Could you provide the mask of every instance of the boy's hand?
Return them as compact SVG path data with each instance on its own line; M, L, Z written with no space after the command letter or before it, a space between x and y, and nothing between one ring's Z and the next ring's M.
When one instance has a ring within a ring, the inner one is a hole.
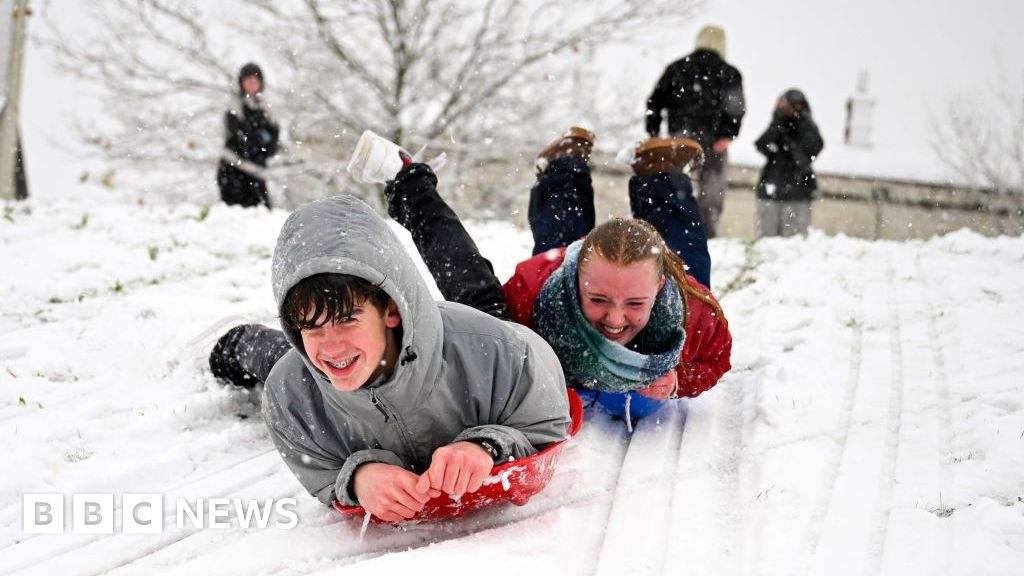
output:
M674 397L678 390L678 378L676 370L672 369L668 373L652 382L649 386L635 390L642 396L657 400L664 400Z
M494 465L492 458L481 446L471 442L460 441L438 448L433 454L430 468L420 476L416 486L417 490L425 492L429 489L436 490L458 497L478 490Z
M417 490L417 475L403 468L389 464L379 463L367 463L358 467L354 475L353 484L354 493L361 506L376 517L386 521L399 521L412 518L432 496L427 490Z

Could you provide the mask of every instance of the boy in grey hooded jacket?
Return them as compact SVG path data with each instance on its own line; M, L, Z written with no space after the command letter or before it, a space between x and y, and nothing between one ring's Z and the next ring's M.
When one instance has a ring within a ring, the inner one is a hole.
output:
M274 253L272 282L285 336L293 348L277 361L265 381L263 415L277 449L306 490L326 504L360 505L386 521L410 517L431 497L446 492L459 494L479 488L482 457L488 471L493 463L528 456L544 446L565 439L570 422L564 378L559 361L547 343L529 329L453 302L435 302L409 254L385 222L361 201L347 195L310 203L296 210L284 224ZM383 290L389 300L385 311L366 300L338 318L308 318L300 331L286 321L285 306L291 290L311 277L327 274L353 276ZM346 340L350 322L372 344L360 347L359 338ZM477 462L473 477L469 477L470 462Z

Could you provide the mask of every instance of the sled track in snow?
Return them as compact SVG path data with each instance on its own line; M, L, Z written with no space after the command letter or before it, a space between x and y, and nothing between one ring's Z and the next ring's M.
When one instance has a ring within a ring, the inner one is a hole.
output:
M938 456L940 494L952 494L954 468L945 459L952 453L954 430L954 425L950 403L949 376L943 351L942 338L934 301L931 295L932 286L928 279L927 271L922 262L922 253L918 252L915 257L916 278L921 282L927 317L927 330L936 390L938 427L937 425L939 452ZM942 559L937 563L943 573L948 574L952 563L952 552L955 540L954 529L956 524L950 524L947 530L939 530L938 540L935 544Z
M748 544L744 534L744 518L741 493L748 473L759 473L759 463L750 461L744 456L748 438L748 424L753 416L761 370L755 367L752 372L742 366L734 366L727 382L722 383L712 421L707 423L709 437L710 455L703 456L705 469L699 474L710 474L716 479L708 489L707 498L712 504L698 506L699 513L709 514L706 525L701 529L713 531L716 536L708 540L724 545L713 550L687 550L702 555L696 565L722 575L744 575L744 550ZM714 295L722 302L756 281L758 266L764 259L758 242L743 242L742 259L734 274ZM670 559L675 563L686 562L669 541L664 547L660 574L671 573L666 570ZM668 530L679 530L669 534L684 534L693 529L692 518L669 519ZM750 333L762 333L765 320L765 316L754 314L757 324L751 327ZM676 480L683 480L681 471L687 464L676 450L677 463ZM740 315L753 314L753 310L742 310ZM691 514L694 510L692 502L688 508ZM674 501L677 496L674 490L671 497Z
M238 490L272 478L281 470L274 449L268 449L234 462L230 464L173 486L155 491L161 493L170 493L184 489L220 475L228 473L239 467L274 454L273 465L261 465L256 470L235 478L230 483L226 484L206 498L226 497ZM102 543L120 536L116 533L111 535L99 535L85 536L70 544L63 547L39 546L40 549L30 552L28 557L11 566L5 566L0 562L0 568L12 573L33 568L37 565L60 559L66 556L76 554L91 546ZM147 546L144 553L139 554L137 549L132 550L133 557L129 559L112 560L112 564L96 572L77 572L76 574L103 573L128 564L158 551L193 534L186 533L185 535L172 533L163 535L151 546ZM30 535L23 539L0 549L0 552L12 552L35 544L38 535ZM164 525L174 524L175 514L173 509L163 515ZM119 503L114 510L115 517L120 514L121 507Z
M633 434L631 448L626 454L601 537L600 547L590 557L596 563L585 573L618 575L623 573L642 574L663 574L669 557L670 534L678 533L673 530L674 510L683 471L679 467L681 449L689 404L683 402L665 406L656 413L640 421ZM642 530L649 535L641 542L634 542L637 530ZM637 512L643 510L641 526L637 525Z
M685 429L687 413L683 412L680 420L676 420L676 426L669 429L670 441L670 457L667 461L674 473L671 477L672 484L666 504L666 527L663 533L666 543L661 546L660 565L659 575L668 573L667 566L669 559L668 553L670 544L669 539L671 534L681 534L681 529L677 524L683 520L671 514L677 500L679 487L678 479L681 475L680 471L682 440Z
M608 543L608 530L615 509L615 505L624 476L628 472L625 464L629 457L629 448L633 445L631 441L635 428L627 438L624 448L620 450L621 458L614 459L618 464L614 479L614 484L605 489L608 496L603 513L603 529L597 532L596 550L587 556L593 560L593 564L585 572L589 574L596 574L600 566L600 559Z
M668 462L674 472L673 480L680 477L681 445L686 422L686 414L684 413L677 429L670 429L672 447L669 453L671 457ZM670 514L674 507L678 493L678 482L673 482L673 486L670 491L666 507L667 515L667 524L664 533L666 541L670 535L681 533L681 529L676 525L682 520ZM658 573L663 574L668 573L668 543L661 546L660 569Z
M902 423L903 379L903 359L899 313L895 283L895 272L891 257L887 254L885 260L887 285L889 292L888 307L890 335L890 351L892 359L887 422L883 457L876 498L872 514L870 534L867 546L863 574L870 575L879 574L882 566L891 511L896 468Z
M749 379L740 379L728 387L718 406L722 411L722 418L726 423L725 428L719 440L713 465L718 471L722 481L716 484L716 499L721 505L721 511L716 521L720 523L723 539L719 542L733 542L736 549L727 550L732 561L726 574L745 574L743 569L745 540L743 533L743 517L740 493L741 481L741 469L743 462L746 433L747 412L751 407L747 397Z
M817 552L818 545L831 504L835 494L835 487L841 465L845 456L853 417L854 405L858 390L863 360L863 285L858 283L853 286L854 295L857 302L850 339L850 355L846 379L840 404L840 412L832 447L828 455L820 491L813 507L804 539L803 569L799 572L810 575L812 560Z

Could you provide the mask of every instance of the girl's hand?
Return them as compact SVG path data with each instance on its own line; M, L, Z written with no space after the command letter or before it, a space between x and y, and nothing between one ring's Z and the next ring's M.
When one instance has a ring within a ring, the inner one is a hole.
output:
M641 395L648 398L659 400L674 398L678 390L678 379L676 370L672 369L668 373L652 382L649 386L635 390Z

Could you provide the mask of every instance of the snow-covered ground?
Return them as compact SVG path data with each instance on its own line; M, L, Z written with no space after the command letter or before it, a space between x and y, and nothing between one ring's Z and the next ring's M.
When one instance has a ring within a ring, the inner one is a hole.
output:
M218 386L203 366L204 352L186 344L221 316L273 317L268 261L285 212L213 207L117 204L89 197L5 205L0 220L0 364L0 443L0 574L319 574L334 573L637 574L952 574L1019 575L1024 564L1024 275L1024 238L984 238L965 231L924 242L872 242L821 236L753 243L713 240L714 283L735 334L734 368L715 389L694 400L678 402L640 423L633 434L601 413L589 412L582 433L569 444L551 485L524 507L506 505L454 521L396 527L372 524L361 541L359 521L342 518L305 494L273 450L251 394ZM159 535L30 535L22 530L22 494L158 492L168 498L297 498L297 528L177 529L172 515ZM528 251L528 234L498 223L471 227L503 279Z

